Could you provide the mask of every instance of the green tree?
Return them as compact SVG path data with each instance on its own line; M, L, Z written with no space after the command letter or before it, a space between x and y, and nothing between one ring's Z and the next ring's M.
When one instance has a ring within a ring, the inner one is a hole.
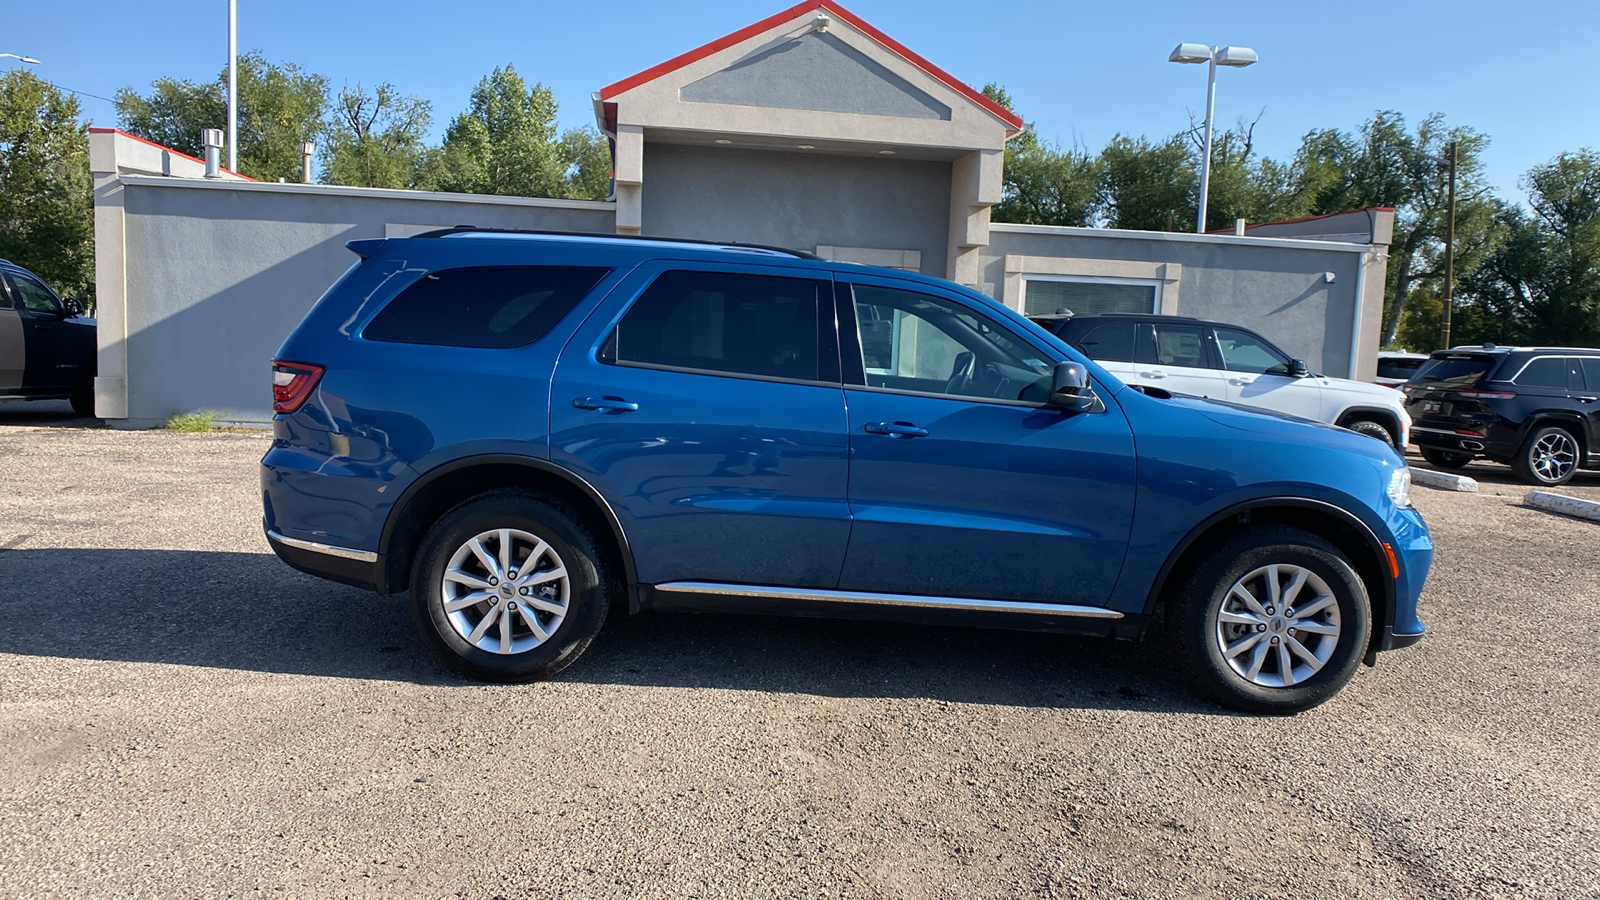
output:
M1448 168L1447 148L1453 141L1457 149L1457 200L1455 274L1458 279L1472 273L1502 240L1503 230L1496 225L1493 201L1482 173L1481 155L1489 138L1471 129L1447 126L1442 115L1430 115L1411 132L1399 112L1380 111L1354 134L1333 130L1314 131L1305 137L1294 163L1299 188L1310 200L1310 213L1330 213L1375 206L1390 206L1396 210L1395 232L1391 244L1381 343L1393 345L1414 292L1421 289L1437 292L1443 275L1443 246L1447 223Z
M1198 174L1193 155L1182 136L1174 135L1159 143L1153 143L1142 137L1135 139L1119 135L1112 139L1100 154L1102 200L1108 224L1114 228L1173 231L1186 230L1195 219L1198 190Z
M1600 155L1591 149L1558 155L1552 162L1531 169L1521 182L1529 195L1530 213L1514 206L1499 205L1493 214L1505 237L1462 285L1462 302L1455 314L1477 330L1463 330L1453 322L1453 332L1463 340L1600 346Z
M1001 201L992 211L992 221L1033 224L1084 226L1093 224L1098 215L1100 200L1100 168L1097 160L1086 151L1061 149L1039 142L1030 123L1008 141L1005 149ZM1015 113L1010 95L1000 86L992 82L983 87L984 96Z
M328 102L327 79L290 63L279 66L268 63L259 50L239 56L238 165L240 173L261 180L299 180L301 173L301 141L319 139ZM226 127L226 72L225 68L214 82L202 84L163 78L152 83L150 95L142 95L125 86L115 96L120 127L128 132L194 156L202 155L201 129Z
M558 107L550 90L538 82L530 88L509 64L481 80L472 93L469 109L454 119L446 131L437 177L438 189L467 193L514 195L536 197L567 197L569 189L567 174L572 161L563 158L554 122Z
M401 95L391 84L381 83L369 94L358 85L352 90L348 86L341 90L326 128L327 136L321 176L322 183L387 188L414 188L422 186L432 159L423 139L431 122L431 105L418 97Z
M94 287L92 197L86 127L78 121L78 101L25 71L13 70L0 77L0 255L39 274L57 290L92 305Z
M566 187L565 196L570 199L605 200L609 194L612 165L611 149L608 139L591 127L566 131L561 138L557 157L564 168Z

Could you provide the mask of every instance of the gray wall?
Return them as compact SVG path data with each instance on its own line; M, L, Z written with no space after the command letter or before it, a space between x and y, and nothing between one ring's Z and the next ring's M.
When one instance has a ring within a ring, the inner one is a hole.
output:
M125 301L128 425L158 424L173 413L206 408L222 411L230 422L270 421L269 359L313 303L357 258L343 246L347 240L385 237L387 225L446 227L455 224L610 233L615 228L612 210L597 202L584 209L511 205L484 197L482 202L441 201L419 193L416 198L324 192L313 186L260 185L226 189L179 179L162 179L160 185L124 181L123 196L125 231ZM102 332L102 376L107 345L121 336Z
M811 33L797 37L780 39L721 70L682 87L679 95L684 101L949 120L952 110L835 35Z
M642 233L646 235L760 243L811 251L820 245L921 251L921 272L939 276L945 275L952 167L948 162L902 160L646 143L643 164Z
M1024 234L995 230L983 258L983 280L997 298L1005 276L1004 257L1010 255L1174 263L1182 265L1177 308L1166 312L1239 324L1258 331L1291 354L1305 360L1313 371L1343 377L1349 372L1349 354L1360 253L1330 245L1328 250L1309 248L1303 243L1290 247L1272 247L1266 241L1250 244L1123 237L1109 229L1094 235ZM1365 297L1364 306L1382 305L1381 293ZM1325 272L1335 273L1335 282L1326 283ZM1364 346L1364 357L1375 348Z

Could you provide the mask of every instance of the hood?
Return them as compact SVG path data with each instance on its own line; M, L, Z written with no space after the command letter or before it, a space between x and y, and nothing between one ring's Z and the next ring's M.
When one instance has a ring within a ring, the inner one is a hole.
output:
M1271 410L1214 400L1175 395L1171 402L1187 405L1217 424L1241 431L1291 442L1308 443L1355 453L1392 464L1406 465L1404 459L1387 444L1337 426ZM1394 391L1373 385L1375 389L1397 395Z

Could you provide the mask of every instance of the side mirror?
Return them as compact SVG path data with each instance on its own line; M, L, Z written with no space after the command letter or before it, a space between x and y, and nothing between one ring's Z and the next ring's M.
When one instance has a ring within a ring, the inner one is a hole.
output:
M1082 412L1090 410L1097 399L1089 385L1087 372L1084 366L1075 362L1059 362L1055 368L1049 398L1049 404L1056 407Z
M1288 365L1288 373L1290 377L1300 378L1309 376L1310 372L1308 366L1303 360L1297 359L1292 359Z

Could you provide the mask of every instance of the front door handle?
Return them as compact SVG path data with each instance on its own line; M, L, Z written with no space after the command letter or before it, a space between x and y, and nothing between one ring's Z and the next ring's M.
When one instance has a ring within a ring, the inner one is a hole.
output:
M637 411L640 407L637 402L627 401L622 398L613 396L605 396L603 397L591 397L574 399L573 406L578 409L595 410L603 411L607 413L617 413Z
M1148 370L1139 373L1141 377L1155 379L1160 379L1166 377L1165 371L1157 370Z
M919 427L910 422L875 422L864 425L864 431L873 434L887 435L892 438L906 439L927 436L929 433L927 429Z
M1236 377L1229 379L1229 384L1237 386L1241 386L1253 384L1254 379Z

